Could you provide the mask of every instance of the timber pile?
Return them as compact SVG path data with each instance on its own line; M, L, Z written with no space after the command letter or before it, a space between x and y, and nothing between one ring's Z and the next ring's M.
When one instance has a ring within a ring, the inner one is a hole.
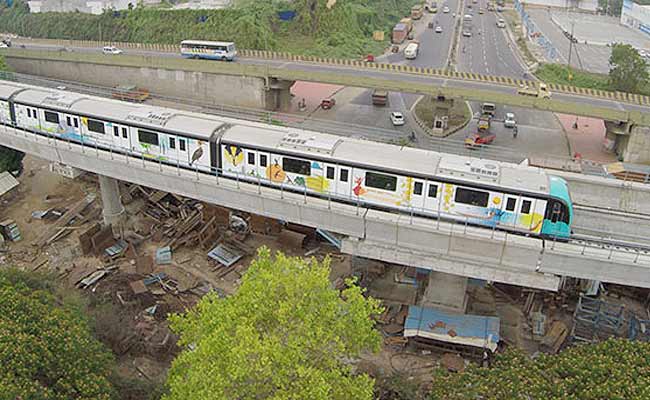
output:
M162 191L149 189L136 185L131 185L127 191L130 197L142 196L146 202L144 210L145 216L154 221L155 225L152 230L154 240L162 242L164 246L169 246L173 251L183 246L200 246L204 249L208 248L216 242L218 237L217 217L206 218L203 204L197 201Z
M70 225L74 223L79 225L87 220L89 218L81 214L87 207L94 202L96 196L91 194L76 203L63 215L53 224L48 227L35 243L36 247L43 247L65 236L70 233Z

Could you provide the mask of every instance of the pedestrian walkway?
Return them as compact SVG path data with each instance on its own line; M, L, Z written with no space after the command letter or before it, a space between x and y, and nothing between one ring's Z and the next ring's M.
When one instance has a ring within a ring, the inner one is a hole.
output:
M618 161L615 153L607 151L606 144L606 130L603 120L584 117L577 117L573 115L556 114L567 136L572 157L604 163L608 163Z

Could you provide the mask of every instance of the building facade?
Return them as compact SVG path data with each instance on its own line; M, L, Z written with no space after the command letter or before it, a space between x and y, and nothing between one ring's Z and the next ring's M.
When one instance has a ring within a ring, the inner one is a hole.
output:
M100 14L106 9L124 10L128 8L130 3L133 8L138 4L138 0L33 0L28 2L31 13L48 12L73 12L78 11L83 13ZM144 0L142 4L158 4L162 0Z
M589 11L596 11L598 7L598 0L521 0L522 4L557 8L561 8L578 9Z
M638 30L648 37L650 37L650 6L642 6L633 2L630 0L624 0L621 12L621 23L630 27Z

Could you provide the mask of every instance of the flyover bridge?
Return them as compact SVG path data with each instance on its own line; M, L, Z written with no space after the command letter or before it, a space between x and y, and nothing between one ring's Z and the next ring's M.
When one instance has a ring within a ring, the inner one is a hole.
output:
M558 290L563 276L567 276L642 287L650 287L650 254L633 248L610 246L598 246L588 243L555 243L493 230L415 217L409 215L388 213L352 205L333 203L327 200L269 188L260 184L248 183L175 167L144 158L136 158L108 150L67 142L61 139L3 126L0 130L0 144L54 162L58 162L100 175L164 190L203 201L294 223L327 230L341 235L341 248L345 253L462 276L549 290Z
M586 89L563 85L548 85L553 93L552 99L544 99L516 94L520 85L536 86L538 82L513 78L458 72L441 69L422 68L403 65L364 62L360 61L301 56L263 51L242 51L246 57L239 62L231 63L184 59L179 56L177 46L128 44L130 49L126 55L105 56L98 52L104 42L53 40L39 39L35 41L19 39L16 43L25 43L26 49L3 49L0 53L11 58L33 59L118 66L154 68L262 78L266 80L269 86L275 81L308 81L420 94L439 95L471 101L490 102L519 107L591 117L628 124L621 129L632 129L634 125L650 127L650 97L626 93ZM78 46L74 52L58 51L62 45Z

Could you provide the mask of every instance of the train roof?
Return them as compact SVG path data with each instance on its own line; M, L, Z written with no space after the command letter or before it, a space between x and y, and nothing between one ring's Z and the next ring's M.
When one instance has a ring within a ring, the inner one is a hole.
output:
M4 100L8 100L13 94L21 90L28 88L27 86L15 83L3 82L0 85L0 99Z
M216 117L200 115L167 108L138 104L132 104L114 100L71 92L25 86L12 88L3 83L0 87L0 96L6 92L16 93L14 100L20 103L40 107L44 107L64 112L74 113L103 120L133 124L140 127L186 135L201 140L209 140L215 132L223 126L224 122Z
M458 181L468 181L506 187L516 190L524 190L532 193L549 194L549 177L542 169L495 161L472 158L407 147L402 147L371 141L362 140L291 128L233 125L223 135L221 140L255 148L292 153L299 156L307 157L311 156L334 162L346 163L380 169L387 169L408 174L440 177Z

